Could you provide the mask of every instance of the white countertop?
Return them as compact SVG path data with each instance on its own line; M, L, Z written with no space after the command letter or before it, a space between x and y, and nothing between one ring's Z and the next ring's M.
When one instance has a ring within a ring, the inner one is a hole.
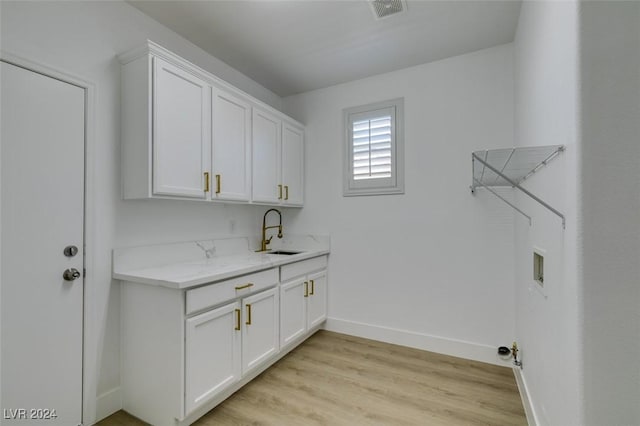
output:
M294 236L272 248L300 252L293 255L280 255L267 252L255 252L250 243L251 238L241 238L199 241L140 247L116 249L113 254L113 278L123 281L161 286L176 289L185 289L287 264L323 255L329 254L329 237L308 236L298 237Z

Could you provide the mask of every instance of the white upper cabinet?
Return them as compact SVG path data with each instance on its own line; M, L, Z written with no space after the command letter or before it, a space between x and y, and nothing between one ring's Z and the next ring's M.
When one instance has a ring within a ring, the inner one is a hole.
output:
M287 116L242 92L211 74L153 43L148 41L146 45L119 56L122 67L122 170L123 198L128 199L153 198L198 199L205 201L244 202L290 206L303 206L304 128Z
M280 204L282 199L281 170L281 120L274 115L256 108L253 108L253 155L252 159L253 169L253 201L258 202L272 204Z
M253 115L253 202L290 206L302 206L304 202L304 130L260 109L254 108Z
M251 104L245 100L221 89L213 88L212 158L212 182L211 195L212 199L238 201L249 201L251 194L251 137Z
M194 198L205 198L204 185L204 174L208 169L207 152L210 141L210 86L204 81L158 58L154 58L153 101L153 194Z
M304 130L283 121L282 128L282 182L284 194L282 200L284 205L302 206L304 202Z

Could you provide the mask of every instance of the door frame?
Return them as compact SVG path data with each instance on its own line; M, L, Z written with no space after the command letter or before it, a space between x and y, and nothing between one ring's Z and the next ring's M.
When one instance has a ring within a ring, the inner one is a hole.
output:
M83 425L94 424L96 417L97 384L98 378L98 341L94 342L98 329L98 324L94 317L96 310L97 294L94 283L95 223L95 207L94 186L95 158L94 154L95 140L96 85L92 82L76 75L11 53L0 49L0 61L76 86L84 90L85 125L84 146L84 222L83 226L84 242L84 267L86 271L83 283L83 306L82 379L82 405L81 416Z

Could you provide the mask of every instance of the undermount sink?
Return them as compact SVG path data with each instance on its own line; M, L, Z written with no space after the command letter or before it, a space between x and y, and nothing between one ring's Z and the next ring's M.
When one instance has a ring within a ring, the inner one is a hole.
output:
M298 251L278 250L273 251L267 252L267 254L284 255L293 255L303 253L299 251Z

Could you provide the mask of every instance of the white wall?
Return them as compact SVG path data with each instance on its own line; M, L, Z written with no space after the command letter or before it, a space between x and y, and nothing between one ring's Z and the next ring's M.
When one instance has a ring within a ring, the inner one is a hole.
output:
M578 235L580 227L577 205L580 195L577 183L579 146L577 142L578 134L578 71L577 52L578 8L576 2L523 2L514 48L515 54L515 138L517 146L564 144L567 150L526 182L525 187L566 215L566 230L562 228L561 220L526 196L517 194L517 204L533 217L533 224L530 228L525 221L517 219L515 229L515 280L517 300L516 332L524 366L522 372L538 425L575 425L583 423L582 408L581 328L579 318L581 314L581 294L578 277ZM543 290L533 281L533 247L545 250L545 274Z
M640 2L560 2L547 1L523 3L515 44L516 141L520 145L567 144L567 152L526 185L567 215L567 229L562 233L557 219L520 195L517 202L534 212L534 226L530 228L517 221L516 228L517 335L523 350L524 378L538 424L640 425L640 338L640 228L637 220L640 209L640 32ZM534 245L547 250L545 291L538 291L532 280L531 252Z
M306 93L284 99L285 110L306 124L306 205L300 212L286 211L284 224L294 232L311 232L331 235L329 328L495 362L495 347L511 342L514 336L513 243L513 214L509 207L484 191L473 197L469 192L471 154L473 150L512 146L513 126L513 61L511 44ZM402 195L342 197L342 162L343 144L342 109L397 97L405 97L405 170L406 193Z
M105 396L98 399L98 412L103 415L119 407L119 284L111 280L111 251L113 247L236 235L258 235L262 208L258 207L213 205L194 202L150 201L122 201L120 195L119 159L120 155L120 67L115 55L143 44L146 39L151 39L271 105L281 107L279 97L206 53L125 3L117 2L3 2L1 6L1 48L13 54L78 76L95 84L96 90L94 145L95 163L89 171L93 174L94 186L88 189L94 198L94 228L95 244L93 248L94 270L88 270L90 293L95 295L94 327L98 332L87 345L91 356L100 367L87 366L91 386L84 391ZM90 424L94 413L89 411L85 420Z
M582 2L580 27L581 105L582 171L581 175L582 191L584 266L583 278L584 294L584 317L585 425L640 425L640 179L640 2Z
M525 365L523 373L539 424L638 424L640 387L639 288L640 229L636 218L640 207L638 123L640 63L638 47L640 14L638 3L586 2L579 7L575 2L524 2L515 43L291 97L284 100L284 107L308 126L306 208L285 211L285 229L290 232L332 234L330 315L333 328L494 362L494 348L518 337ZM88 79L97 86L94 179L95 267L93 273L96 298L95 321L100 332L88 344L101 368L93 374L96 395L117 391L119 384L119 286L110 280L112 247L257 233L264 208L161 201L121 201L119 191L119 66L114 55L152 39L273 106L282 106L278 97L122 2L1 2L1 49ZM406 195L342 198L342 108L405 96ZM515 199L533 218L532 228L498 200L483 192L470 196L470 151L515 145L566 144L567 151L527 183L527 187L567 215L567 228L563 232L559 219L519 194ZM547 250L545 289L540 292L531 281L531 249L534 245Z

